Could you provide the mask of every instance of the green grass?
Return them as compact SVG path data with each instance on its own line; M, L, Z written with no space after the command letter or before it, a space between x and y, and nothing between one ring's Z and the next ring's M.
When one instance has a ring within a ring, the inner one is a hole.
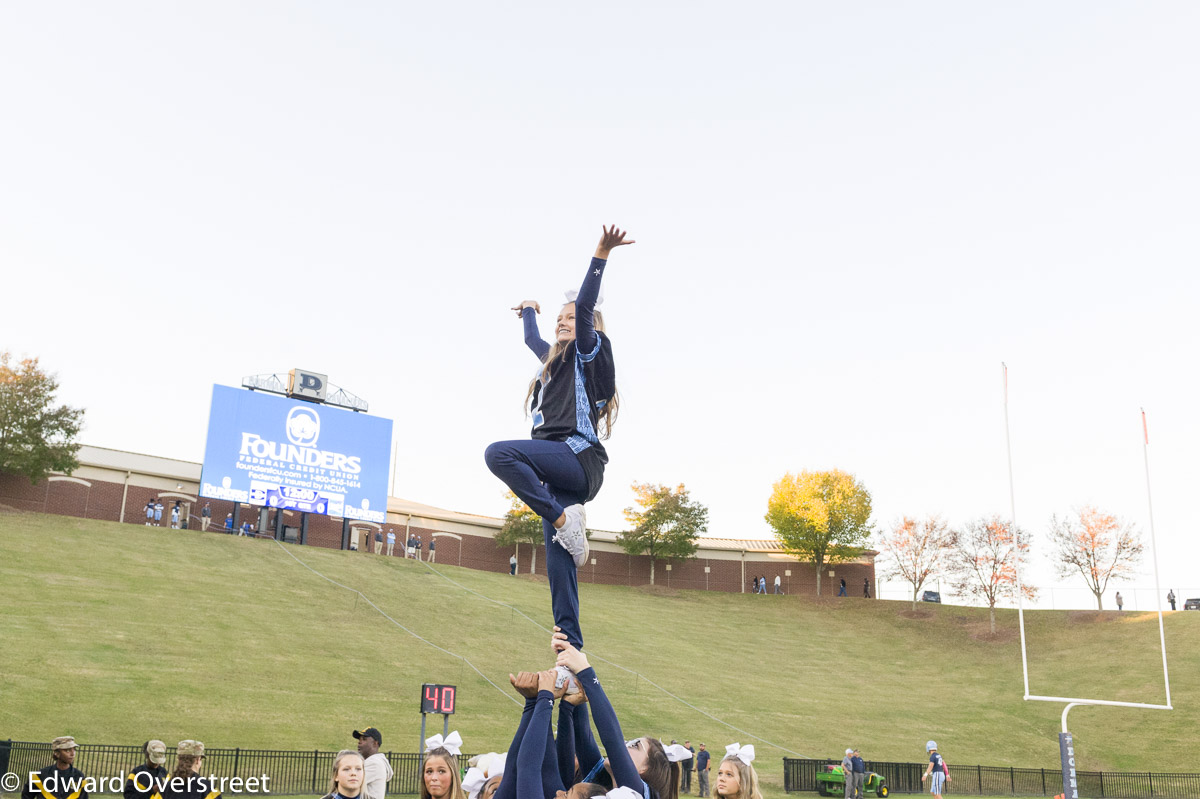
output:
M32 514L0 514L0 737L38 741L69 733L86 743L138 743L150 737L250 748L335 749L350 744L349 731L370 723L384 731L386 749L411 750L419 744L419 684L439 681L459 685L459 713L451 720L471 751L503 750L510 740L518 708L462 663L405 634L355 596L304 569L275 542ZM936 738L950 763L1053 768L1062 705L1023 701L1015 611L999 612L999 635L989 636L986 609L924 605L915 618L908 603L581 586L582 618L588 649L640 673L709 714L799 754L828 758L855 744L871 759L921 762L925 740ZM287 550L327 576L362 591L397 621L451 651L465 655L493 681L506 686L508 672L549 666L548 636L517 613L469 593L446 579L518 608L549 626L549 592L545 582L438 565L438 573L411 561L292 546ZM1163 702L1157 619L1151 614L1027 612L1032 691L1039 694ZM1175 712L1083 707L1071 710L1070 722L1085 770L1200 770L1194 743L1200 720L1195 653L1200 650L1200 613L1177 613L1166 618ZM756 743L759 769L769 795L782 795L782 750L734 731L663 694L639 676L596 662L626 733L702 741L718 752L729 742Z

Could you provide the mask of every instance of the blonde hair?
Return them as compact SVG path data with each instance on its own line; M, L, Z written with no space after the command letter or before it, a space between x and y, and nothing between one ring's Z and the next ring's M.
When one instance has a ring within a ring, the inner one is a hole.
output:
M422 762L419 780L420 784L420 799L433 799L427 787L424 775L426 766L432 758L440 758L444 760L451 774L451 785L445 799L464 799L461 784L461 774L456 757L443 747L439 747L426 753Z
M530 381L524 403L527 414L538 382L548 382L553 362L557 359L565 363L569 346L574 343L574 339L565 343L558 341L557 337L544 359L542 371ZM613 396L605 399L603 407L599 409L596 436L602 440L609 438L611 429L617 418L619 406L619 396L614 384ZM598 310L593 310L594 328L598 333L606 331L602 313ZM563 305L574 305L573 301Z
M362 796L365 786L365 760L360 753L355 750L344 749L337 753L333 762L332 771L326 795L333 795L335 792L340 794L337 778L341 760L348 756L354 756L363 761L363 780L359 788L359 793L355 796ZM341 794L343 797L347 794Z
M718 794L714 786L714 797L718 796L722 799L763 799L756 772L752 765L745 763L734 756L727 756L721 761L721 765L732 763L738 776L739 788L737 793L726 795Z

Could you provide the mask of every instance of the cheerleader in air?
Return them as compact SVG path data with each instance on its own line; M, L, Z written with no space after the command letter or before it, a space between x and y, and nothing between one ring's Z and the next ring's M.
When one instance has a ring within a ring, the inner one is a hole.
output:
M525 342L541 363L530 384L526 400L532 420L531 440L502 441L490 445L484 454L489 469L542 518L554 622L577 649L584 646L579 624L577 570L589 556L584 505L598 494L608 458L601 441L607 438L617 414L618 403L612 349L598 309L602 276L613 248L635 243L614 226L605 228L578 293L571 291L557 316L552 345L540 337L536 317L541 311L538 303L529 299L512 308L523 321Z

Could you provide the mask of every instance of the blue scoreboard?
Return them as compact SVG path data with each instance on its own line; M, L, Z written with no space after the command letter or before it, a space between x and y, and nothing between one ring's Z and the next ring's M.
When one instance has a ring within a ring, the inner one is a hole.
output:
M392 420L296 399L218 385L214 386L200 492L203 497L381 523L385 521Z

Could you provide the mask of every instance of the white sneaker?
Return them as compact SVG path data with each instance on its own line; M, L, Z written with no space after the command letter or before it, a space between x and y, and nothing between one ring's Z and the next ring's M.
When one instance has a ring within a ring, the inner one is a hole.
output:
M558 529L552 540L560 545L570 553L577 568L582 567L587 561L590 549L586 535L586 519L583 505L577 504L564 508L565 522L562 528Z
M567 687L566 694L574 694L580 691L579 685L573 673L565 666L557 666L556 669L557 674L556 679L556 688Z

